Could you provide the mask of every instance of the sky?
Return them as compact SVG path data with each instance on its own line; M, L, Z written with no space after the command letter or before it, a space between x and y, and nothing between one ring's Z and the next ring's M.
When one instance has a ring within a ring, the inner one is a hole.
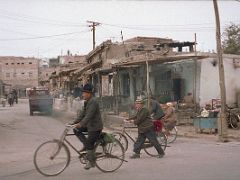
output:
M52 58L61 55L66 55L68 50L73 54L83 55L88 53L93 49L92 38L92 33L90 25L87 21L93 21L101 23L96 28L96 46L110 38L113 42L121 42L121 31L124 40L138 36L168 38L178 41L194 41L194 32L197 36L197 50L206 52L216 50L215 19L213 4L212 0L187 0L183 1L179 0L157 0L153 1L149 0L69 0L0 0L0 56L17 56L43 58ZM221 25L221 33L231 23L240 24L240 0L218 0Z

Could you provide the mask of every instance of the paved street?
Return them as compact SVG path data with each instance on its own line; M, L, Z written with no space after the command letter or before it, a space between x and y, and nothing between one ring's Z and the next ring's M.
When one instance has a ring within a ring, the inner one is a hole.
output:
M20 100L20 103L12 107L0 107L0 180L23 180L62 179L67 180L84 179L88 180L101 179L108 180L112 179L139 180L153 180L157 179L186 180L190 179L203 180L238 180L240 175L239 166L240 168L240 142L236 140L228 143L223 143L217 142L215 135L204 134L204 136L195 138L178 137L177 141L169 146L166 150L166 155L162 160L147 156L143 151L141 159L132 160L128 158L131 154L132 144L126 154L127 163L124 163L120 169L113 173L103 173L96 169L92 169L88 171L84 170L82 164L80 164L76 154L72 153L72 160L68 168L59 176L48 178L41 175L35 170L33 163L33 154L38 145L47 140L59 137L64 128L64 123L69 116L64 116L64 113L57 113L52 117L41 114L36 114L33 116L29 116L28 104L27 100ZM77 144L79 143L77 139L73 139L73 142ZM179 131L184 130L180 126ZM179 133L183 135L184 131Z

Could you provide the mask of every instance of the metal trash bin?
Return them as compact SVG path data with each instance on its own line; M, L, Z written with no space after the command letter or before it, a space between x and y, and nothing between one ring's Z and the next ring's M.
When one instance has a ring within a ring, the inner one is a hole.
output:
M197 133L200 129L200 133L202 133L204 129L206 129L210 130L211 133L213 129L215 132L216 133L218 127L217 126L217 119L219 118L215 117L196 117L194 118L193 119L193 124L195 128L195 129Z

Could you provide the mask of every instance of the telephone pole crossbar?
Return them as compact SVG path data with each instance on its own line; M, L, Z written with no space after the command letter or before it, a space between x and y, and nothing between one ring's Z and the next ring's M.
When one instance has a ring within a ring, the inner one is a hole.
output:
M95 27L101 25L101 23L93 21L88 21L86 22L90 24L87 26L92 28L91 31L93 31L93 49L95 49L95 43L96 45L95 38Z

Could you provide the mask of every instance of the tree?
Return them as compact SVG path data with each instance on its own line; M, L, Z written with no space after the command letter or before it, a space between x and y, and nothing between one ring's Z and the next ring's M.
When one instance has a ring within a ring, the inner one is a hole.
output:
M223 52L227 54L235 54L240 55L240 24L235 24L231 23L227 28L225 28L223 35Z

